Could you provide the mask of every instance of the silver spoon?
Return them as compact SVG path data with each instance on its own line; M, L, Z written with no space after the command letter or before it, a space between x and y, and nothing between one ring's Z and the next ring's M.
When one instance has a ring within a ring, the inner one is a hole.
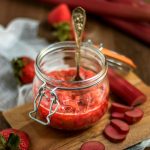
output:
M77 47L76 54L75 52L76 68L76 75L74 79L74 81L78 81L83 79L80 76L80 60L81 56L80 47L81 45L83 32L85 27L86 17L86 13L84 9L80 7L78 7L74 9L72 13L72 19L74 30L75 35L75 39Z

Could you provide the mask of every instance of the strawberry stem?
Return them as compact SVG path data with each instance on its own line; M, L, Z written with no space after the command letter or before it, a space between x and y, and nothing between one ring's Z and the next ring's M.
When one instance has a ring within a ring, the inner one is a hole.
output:
M65 22L61 23L53 25L53 26L55 30L53 33L53 35L57 37L60 41L64 41L69 39L70 37L70 31L71 31L69 23Z
M18 148L19 144L20 140L19 141L19 136L15 135L16 134L11 133L8 139L7 144L8 149L13 150L19 150L19 146Z
M5 138L1 135L0 136L0 150L3 150L5 148L6 142Z
M19 136L14 134L15 133L11 133L9 136L8 140L6 141L4 137L1 135L0 136L0 150L19 150L19 142L20 144Z

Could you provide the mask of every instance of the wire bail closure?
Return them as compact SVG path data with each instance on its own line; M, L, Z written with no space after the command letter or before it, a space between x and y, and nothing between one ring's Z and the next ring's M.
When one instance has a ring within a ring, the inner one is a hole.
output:
M47 88L45 81L41 86L38 91L38 93L35 99L34 100L34 110L29 112L29 117L35 121L43 125L47 125L50 124L51 118L51 117L58 109L59 104L58 97L55 91L58 88L56 87L53 89L51 89ZM44 96L47 100L48 96L46 94L46 90L49 90L50 92L51 97L50 98L51 103L49 108L49 112L47 116L46 117L46 122L43 121L38 119L37 116L38 110L41 102ZM52 108L53 104L56 104L56 107L54 111L52 111Z

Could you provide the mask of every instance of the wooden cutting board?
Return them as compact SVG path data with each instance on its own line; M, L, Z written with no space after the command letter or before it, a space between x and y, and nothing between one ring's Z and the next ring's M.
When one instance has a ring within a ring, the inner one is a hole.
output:
M116 144L110 142L105 138L104 137L102 133L105 126L109 121L109 113L106 113L100 121L94 126L88 129L83 131L65 132L50 128L51 127L43 126L31 120L28 116L29 111L33 109L33 107L31 103L15 108L3 113L3 114L5 118L12 127L15 128L23 130L29 134L31 141L31 150L79 150L80 147L83 142L90 140L97 140L102 142L106 146L106 150L119 150L124 149L145 139L150 138L150 87L149 87L142 82L135 74L131 73L130 72L126 78L127 80L133 84L147 95L148 99L147 100L144 104L140 106L144 111L145 113L143 119L138 123L134 125L130 126L131 128L129 133L127 137L123 142Z

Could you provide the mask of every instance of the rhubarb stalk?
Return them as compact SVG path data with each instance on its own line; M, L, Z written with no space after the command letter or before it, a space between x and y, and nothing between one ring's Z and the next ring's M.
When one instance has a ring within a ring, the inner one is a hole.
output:
M129 5L135 7L140 7L143 8L141 7L146 8L148 9L149 8L150 10L150 4L145 2L144 0L107 0L105 1L116 3L120 3Z
M141 20L146 21L150 21L150 9L144 9L141 7L135 7L131 5L125 5L121 3L114 3L106 1L96 0L88 0L88 2L83 0L77 0L73 1L69 0L40 0L38 1L44 2L57 4L61 3L65 3L72 7L80 6L87 10L88 11L96 14L100 16L110 16L122 18L131 19Z
M130 34L146 43L150 44L150 24L148 23L138 23L129 21L125 21L120 19L112 18L103 18L103 19L119 28L125 31Z
M110 87L110 89L112 92L113 93L120 98L120 101L123 101L130 106L136 106L136 105L144 103L146 101L146 97L141 91L131 84L121 76L114 71L113 69L109 68L108 72L108 76Z

